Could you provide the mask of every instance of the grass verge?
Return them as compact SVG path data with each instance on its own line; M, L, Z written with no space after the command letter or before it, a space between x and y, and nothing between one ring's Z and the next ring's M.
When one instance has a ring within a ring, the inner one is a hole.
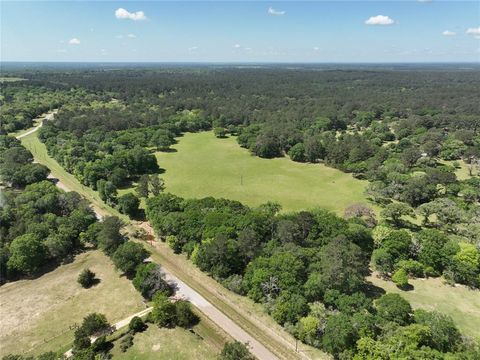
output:
M0 357L12 353L33 355L48 351L67 350L73 339L74 325L81 323L83 317L93 312L104 313L109 322L113 323L145 308L142 297L133 287L130 281L115 271L110 259L99 250L85 252L76 256L73 262L59 267L33 280L21 280L6 284L0 287L0 297L1 301L0 312ZM85 268L90 268L101 282L90 289L83 289L77 282L78 274Z

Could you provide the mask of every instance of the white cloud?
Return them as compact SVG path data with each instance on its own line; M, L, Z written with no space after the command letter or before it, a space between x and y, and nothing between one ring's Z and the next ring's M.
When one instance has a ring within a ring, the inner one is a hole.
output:
M104 56L108 54L108 51L105 49L100 49L100 55Z
M432 2L432 0L417 0L418 2L427 3Z
M442 32L442 35L447 36L455 36L456 34L457 33L452 31L446 30Z
M480 27L476 27L478 28L470 28L466 30L466 34L474 35L475 36L479 36L480 34Z
M124 36L122 35L117 35L116 38L119 39L123 39Z
M191 46L193 47L189 47L188 50L190 51L194 51L198 49L198 46Z
M269 15L280 16L285 15L286 13L286 11L278 10L273 9L275 8L269 7L268 12Z
M115 15L117 19L128 19L136 21L141 20L146 20L146 17L143 11L131 12L130 12L123 8L119 8L115 11Z
M242 46L239 44L235 44L233 47L238 49L239 48Z
M126 36L129 38L136 38L136 35L131 33Z
M77 38L73 38L71 39L67 42L71 45L78 45L80 44L80 40Z
M380 15L376 15L378 16L373 16L366 20L365 23L367 25L390 25L394 24L394 20L389 17L390 16Z
M315 51L319 51L321 49L318 47L313 47L314 52Z

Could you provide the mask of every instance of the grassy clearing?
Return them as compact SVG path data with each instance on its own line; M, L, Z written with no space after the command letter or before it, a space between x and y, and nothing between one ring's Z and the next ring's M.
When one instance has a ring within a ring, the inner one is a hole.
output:
M173 329L160 328L153 324L149 324L149 328L143 333L135 334L134 341L134 345L124 353L120 351L120 339L115 342L115 345L111 352L114 359L134 360L155 360L153 359L166 360L174 359L183 360L195 359L202 360L215 360L223 347L224 343L231 340L224 332L199 313L201 319L199 324L193 327L193 332L182 329L177 327Z
M268 316L260 304L255 304L250 300L232 293L196 268L193 264L184 257L175 255L166 245L160 243L160 247L146 246L153 252L152 258L197 291L215 306L223 312L254 337L276 353L283 354L282 358L289 359L299 358L291 348L296 341ZM22 138L22 142L32 153L36 161L49 167L53 176L57 178L68 188L81 194L105 215L120 215L131 228L137 228L127 218L103 203L96 192L91 189L80 184L74 176L68 173L52 158L48 155L45 145L38 140L37 133ZM316 359L329 359L327 355L319 350L302 345L298 345L301 350L308 351L309 358ZM286 347L285 342L289 342L290 346Z
M441 279L437 278L423 279L414 279L410 281L414 288L412 291L403 291L397 288L393 282L383 280L373 275L368 278L373 284L382 288L389 292L401 294L405 299L409 301L414 308L420 308L428 310L436 310L451 316L461 331L468 335L480 338L480 291L476 290L471 290L465 286L459 285L454 288L453 287L442 283Z
M38 354L46 351L67 350L73 340L73 325L82 321L83 317L92 312L104 313L109 321L113 323L145 308L141 295L134 289L130 281L115 271L110 259L97 250L79 254L72 263L61 266L52 271L32 280L21 280L3 285L0 289L0 357L10 353L19 353ZM101 283L89 289L83 289L76 281L80 271L87 267L95 272Z
M299 210L320 207L326 208L341 213L349 204L367 201L363 193L367 182L358 180L338 170L319 164L305 164L293 162L287 158L263 159L253 156L245 149L241 149L234 138L216 139L212 132L186 133L174 147L178 151L166 153L162 152L157 153L158 164L167 171L162 175L166 183L166 190L185 198L199 198L207 196L221 197L237 200L252 206L256 206L269 201L279 202L285 211Z
M462 180L466 180L472 178L472 176L470 176L469 169L468 170L469 165L462 160L457 160L459 161L456 161L459 165L460 167L455 170L455 173L457 177L457 179ZM472 171L473 176L480 176L480 169L477 165L475 168L474 166L473 173ZM452 166L454 166L455 160L449 160L451 161L442 160L441 163Z

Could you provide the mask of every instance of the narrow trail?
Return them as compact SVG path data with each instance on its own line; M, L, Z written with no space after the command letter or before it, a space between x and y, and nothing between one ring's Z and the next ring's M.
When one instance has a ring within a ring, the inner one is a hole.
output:
M280 360L277 356L256 339L244 330L227 316L197 292L166 269L162 267L167 280L173 284L177 289L176 295L184 298L189 301L216 324L233 338L243 343L247 343L252 354L259 360ZM23 134L17 136L18 140L37 131L43 126L44 122L52 119L55 113L49 113L39 125ZM92 203L92 207L98 219L102 219L107 214ZM71 189L60 181L56 181L56 186L65 191L71 191ZM133 316L139 316L135 314L114 325L125 326ZM68 357L72 355L71 350L64 354ZM149 312L148 308L142 312Z
M139 312L129 316L128 317L123 319L112 325L112 330L118 330L128 325L132 319L132 318L137 317L141 317L147 314L152 311L153 307L149 307L149 308L143 310ZM74 355L73 354L73 349L69 349L68 351L64 353L65 357L69 358ZM96 338L92 336L91 340L92 342L96 340Z

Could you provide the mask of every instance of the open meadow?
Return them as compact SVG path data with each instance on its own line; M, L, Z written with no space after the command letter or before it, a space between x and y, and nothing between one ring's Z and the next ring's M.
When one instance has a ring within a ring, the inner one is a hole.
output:
M111 260L101 252L97 250L86 252L76 256L73 262L59 267L35 279L29 280L20 280L5 284L0 289L0 344L0 356L12 353L24 353L32 355L48 351L67 350L73 340L74 325L80 323L85 316L93 312L104 313L111 324L145 308L142 297L134 288L130 281L115 270ZM83 289L77 282L78 275L84 268L90 268L101 282L89 289Z
M284 211L295 211L320 207L340 213L349 205L355 203L368 203L363 193L367 182L354 179L351 175L321 164L308 164L293 162L288 157L271 159L264 159L252 156L248 150L241 148L233 137L222 139L216 138L212 132L188 133L178 139L178 143L172 147L177 151L156 153L160 167L166 170L161 176L165 179L167 191L186 198L199 198L209 196L237 200L251 206L257 206L268 201L280 202Z

